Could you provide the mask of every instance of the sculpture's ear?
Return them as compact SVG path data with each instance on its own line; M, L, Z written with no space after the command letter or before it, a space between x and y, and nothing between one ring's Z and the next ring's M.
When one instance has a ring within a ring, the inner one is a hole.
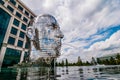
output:
M33 29L29 27L27 29L27 37L31 39L33 39Z
M52 24L53 29L57 29L58 25L57 25L53 23Z
M39 33L37 28L35 28L35 34L34 38L35 38L33 41L33 43L34 47L38 50L40 50L40 46L39 37Z

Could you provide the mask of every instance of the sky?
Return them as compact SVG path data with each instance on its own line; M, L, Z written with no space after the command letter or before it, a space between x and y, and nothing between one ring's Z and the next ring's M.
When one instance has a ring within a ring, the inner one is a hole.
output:
M43 14L50 14L54 16L57 20L64 35L64 37L62 41L61 56L57 59L60 60L65 59L67 58L70 62L74 62L77 61L77 57L80 56L80 58L84 61L88 60L89 62L91 59L91 57L100 57L106 55L118 53L120 53L120 0L22 0L34 13L38 15Z

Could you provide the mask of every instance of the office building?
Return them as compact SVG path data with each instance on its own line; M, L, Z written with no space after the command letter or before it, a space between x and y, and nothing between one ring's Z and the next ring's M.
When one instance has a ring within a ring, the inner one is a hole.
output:
M22 1L18 0L0 0L0 66L11 66L15 64L20 63L25 60L25 58L29 56L29 46L30 46L29 42L30 42L28 38L26 36L26 29L30 21L35 17L37 16L27 7L26 6Z
M112 56L113 60L114 59L116 58L118 54L120 55L120 53L114 53L115 54L110 54L102 56L103 57L98 57L98 59L103 60L110 60Z

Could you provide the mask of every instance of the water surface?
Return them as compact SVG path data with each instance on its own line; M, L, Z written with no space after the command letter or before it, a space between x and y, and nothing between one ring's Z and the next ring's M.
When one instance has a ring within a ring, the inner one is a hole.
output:
M98 65L100 66L81 66L80 68L80 66L58 67L57 68L55 74L56 72L57 76L49 75L50 73L50 68L48 68L42 67L44 68L39 67L35 67L19 68L2 68L0 72L0 80L120 80L120 66L102 66Z

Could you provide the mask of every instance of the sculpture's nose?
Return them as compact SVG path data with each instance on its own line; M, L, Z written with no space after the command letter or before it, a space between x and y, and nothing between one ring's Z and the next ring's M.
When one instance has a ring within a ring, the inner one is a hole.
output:
M61 31L60 38L63 38L64 36L62 32Z
M55 37L63 39L62 38L64 37L63 33L59 30L59 32L58 30L55 36Z

